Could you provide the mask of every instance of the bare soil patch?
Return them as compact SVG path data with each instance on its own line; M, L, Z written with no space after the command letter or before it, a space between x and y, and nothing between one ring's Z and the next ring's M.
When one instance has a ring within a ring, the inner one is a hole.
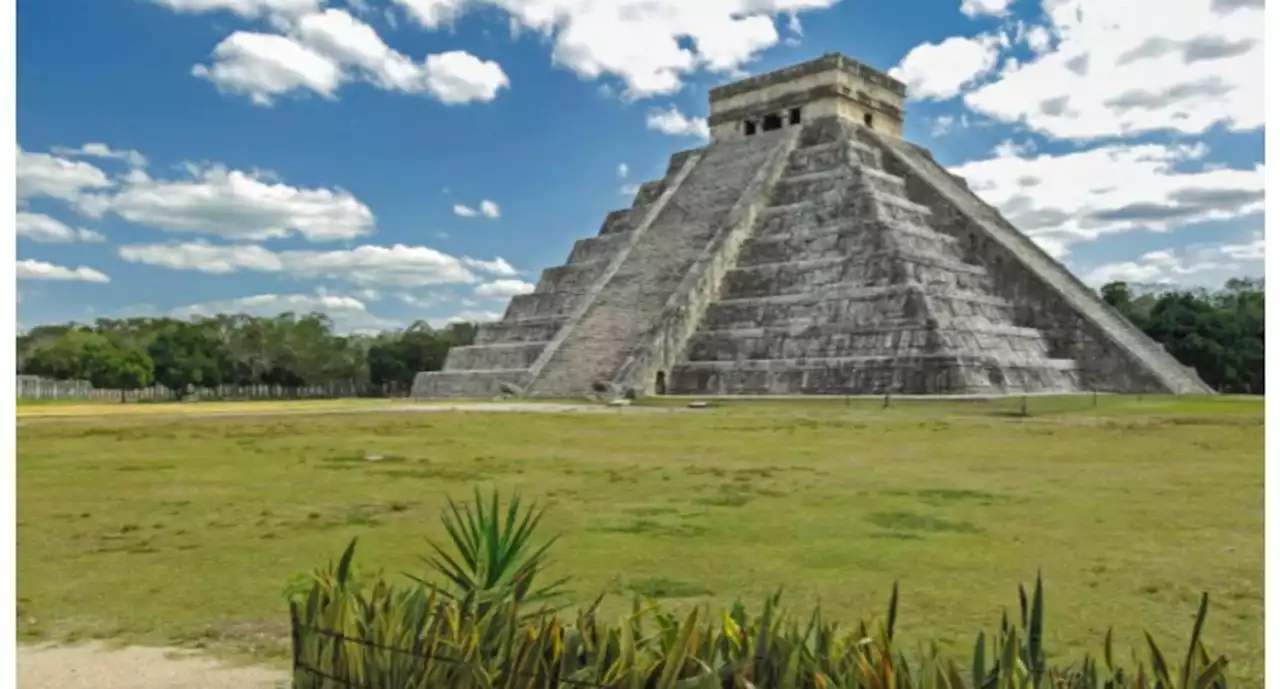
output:
M287 687L289 683L288 673L280 670L257 667L236 667L178 649L140 647L112 648L98 643L70 646L20 646L17 653L18 686L22 689L272 689Z

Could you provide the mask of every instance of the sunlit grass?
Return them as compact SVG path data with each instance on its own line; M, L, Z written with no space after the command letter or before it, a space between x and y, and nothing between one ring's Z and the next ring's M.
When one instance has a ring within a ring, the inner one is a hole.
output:
M1121 647L1140 643L1143 627L1163 642L1182 643L1201 589L1213 596L1205 641L1231 658L1233 675L1258 680L1262 671L1263 406L1255 400L1091 397L1031 399L1024 419L1020 400L937 403L895 400L887 411L876 400L719 403L711 409L665 414L361 414L210 418L152 416L76 417L22 425L18 430L19 631L27 639L96 635L136 640L205 644L279 654L287 643L283 587L292 575L335 557L352 536L360 535L362 563L421 574L426 537L441 538L438 516L447 494L466 498L474 485L519 491L548 505L545 533L563 532L548 576L571 574L574 601L586 603L602 591L660 596L675 605L757 599L780 585L795 608L821 600L826 614L851 619L880 612L894 580L902 582L902 629L912 640L935 635L946 643L969 643L978 628L995 624L1017 586L1042 569L1049 592L1049 657L1096 648L1112 623ZM644 401L683 406L688 400Z

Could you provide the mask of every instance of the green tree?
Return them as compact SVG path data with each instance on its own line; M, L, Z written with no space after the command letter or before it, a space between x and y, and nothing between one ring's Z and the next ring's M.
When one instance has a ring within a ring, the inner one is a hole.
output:
M134 349L152 359L155 380L183 396L191 385L206 386L227 382L245 386L264 384L289 388L340 383L341 389L362 390L371 383L392 394L408 388L417 372L441 369L450 347L471 344L477 331L476 323L456 322L438 330L421 321L401 330L375 334L340 334L326 315L284 313L269 317L240 314L220 314L184 321L166 318L97 319L91 326L73 323L39 326L17 337L19 372L61 379L88 378L83 349L87 343L103 337L123 353Z
M153 361L155 380L173 392L178 399L184 398L193 387L213 387L221 384L223 369L220 365L225 358L223 346L204 328L197 324L177 322L170 324L156 335L147 349L147 353Z
M122 403L126 401L127 391L144 388L152 382L154 374L154 365L148 354L136 347L127 345L121 348L105 338L101 338L101 342L85 348L82 363L89 381L97 389L119 389Z
M67 328L57 336L38 343L25 361L24 372L33 375L62 380L83 380L89 376L84 364L86 350L93 347L110 347L109 341L101 335L89 331Z
M1159 293L1150 292L1134 298L1132 287L1122 282L1110 283L1101 289L1102 298L1126 316L1183 364L1194 367L1202 380L1219 391L1233 393L1263 394L1265 390L1264 340L1265 330L1265 296L1262 280L1232 279L1220 290L1169 290Z

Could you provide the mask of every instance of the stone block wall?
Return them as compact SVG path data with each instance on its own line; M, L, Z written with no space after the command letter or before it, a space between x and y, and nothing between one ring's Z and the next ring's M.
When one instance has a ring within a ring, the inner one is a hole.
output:
M886 171L905 179L907 197L931 209L933 228L954 238L967 260L981 264L990 272L994 291L1013 304L1015 325L1040 330L1050 344L1051 357L1077 361L1082 385L1089 390L1120 392L1181 393L1208 393L1208 387L1098 297L970 191L965 183L943 169L924 150L903 142L895 142L866 131L858 131L860 139L881 149Z

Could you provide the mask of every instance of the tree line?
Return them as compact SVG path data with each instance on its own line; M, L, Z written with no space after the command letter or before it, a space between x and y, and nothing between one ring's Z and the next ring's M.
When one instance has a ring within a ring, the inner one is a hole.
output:
M244 386L263 385L296 388L337 383L375 395L407 394L416 372L442 369L449 348L472 343L477 328L475 323L455 323L438 330L419 320L403 330L370 335L337 333L326 315L285 313L275 317L223 315L185 320L166 318L99 319L91 324L41 325L17 337L17 373L61 380L88 380L95 388L133 390L159 384L181 399L196 388L212 388L225 384Z
M332 321L322 314L272 316L220 315L186 321L167 318L99 319L92 324L43 325L17 337L18 373L64 380L88 380L94 387L127 391L160 384L180 399L194 388L211 388L222 384L265 385L295 388L336 383L377 395L407 394L416 372L441 370L450 347L473 343L476 323L455 323L439 330L419 321L400 331L366 335L336 333ZM1127 317L1185 365L1193 366L1206 383L1224 393L1264 394L1264 292L1262 280L1235 279L1218 290L1145 290L1119 281L1101 288L1101 298Z
M1192 366L1206 384L1223 393L1264 394L1264 354L1265 306L1264 281L1260 279L1231 279L1219 290L1143 290L1122 282L1111 282L1101 288L1101 298L1128 318L1184 365Z

